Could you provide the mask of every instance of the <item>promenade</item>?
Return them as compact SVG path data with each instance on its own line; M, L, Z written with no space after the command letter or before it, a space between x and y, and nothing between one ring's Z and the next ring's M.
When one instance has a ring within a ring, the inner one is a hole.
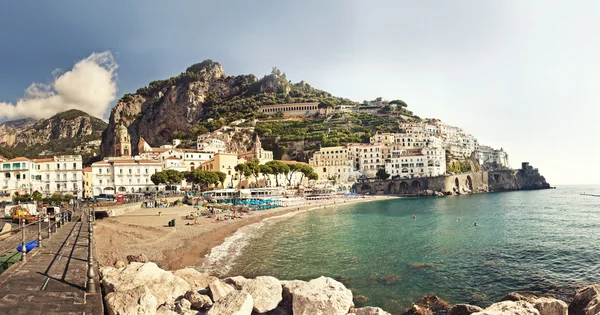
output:
M0 275L0 314L103 314L102 296L99 285L97 265L94 266L95 276L95 293L88 293L86 289L88 264L88 225L87 216L84 215L82 219L74 216L73 221L65 224L47 239L47 233L43 233L42 248L36 248L27 254L27 262L21 261L12 266L5 272Z

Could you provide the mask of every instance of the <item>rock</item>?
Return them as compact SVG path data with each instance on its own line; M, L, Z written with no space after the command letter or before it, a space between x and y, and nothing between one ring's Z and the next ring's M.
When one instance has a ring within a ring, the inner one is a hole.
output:
M148 262L148 259L146 255L144 254L139 254L137 255L129 255L128 254L127 259L129 263L136 262L144 263Z
M175 302L175 312L177 312L179 314L185 314L191 311L191 302L184 298L183 299L179 299L179 300Z
M417 305L413 305L412 307L406 310L403 314L404 315L433 315L433 313L428 309L424 307Z
M449 312L448 315L469 315L477 312L481 312L483 309L480 307L472 305L466 304L457 304L452 307Z
M248 293L239 291L232 291L221 299L215 302L213 306L205 315L248 315L252 314L253 306L253 300L252 296Z
M345 315L353 305L352 298L352 293L341 283L333 279L321 276L323 277L311 280L308 282L296 280L285 282L283 289L283 295L291 300L292 304L293 314L298 315L337 315L335 314Z
M118 269L126 267L128 265L124 262L122 261L118 261L114 264L115 268L117 268Z
M185 268L183 269L177 270L173 272L174 275L181 278L186 281L190 285L192 290L196 291L205 290L208 286L209 283L213 281L218 278L213 276L207 275L201 273L195 269L191 268Z
M172 273L160 269L156 264L151 262L145 263L134 262L122 269L108 268L103 269L103 274L102 285L106 293L130 290L144 284L156 298L159 305L166 303L171 303L186 292L190 290L190 285L182 279L173 275Z
M600 312L600 303L599 299L600 295L600 285L596 284L577 290L571 303L568 310L569 315L580 315L597 314L593 312Z
M192 291L188 291L184 296L184 298L191 302L191 308L198 310L207 309L211 306L213 305L213 303L209 296L200 294L193 290Z
M108 293L104 298L107 310L109 315L144 314L156 314L158 304L157 299L151 292L147 286L143 285L129 289Z
M265 313L276 308L282 300L282 287L278 279L268 276L260 276L253 279L247 279L243 277L234 277L225 279L224 281L232 285L237 289L252 295L254 303L254 311L258 313Z
M391 315L390 313L386 312L382 309L377 307L363 307L361 308L353 309L351 313L347 314L350 315Z
M540 315L568 315L568 305L563 301L552 298L541 297L535 299L531 302L538 311L539 311Z
M218 301L230 293L230 292L235 290L233 286L226 283L218 279L212 281L208 286L209 295L212 299L214 303Z
M530 302L537 297L533 296L527 295L524 295L516 292L512 292L510 293L509 293L502 298L501 301L523 301Z
M166 305L162 305L157 309L156 314L157 315L178 315L177 313L172 310Z
M426 296L420 299L416 304L423 307L428 309L434 314L447 314L449 311L451 307L448 303L442 300L438 297L434 295L435 296Z
M527 302L523 301L504 301L497 303L493 304L484 310L479 312L473 313L473 315L540 315L539 310L535 309L533 305Z
M353 296L353 302L355 306L361 307L365 305L369 300L370 299L366 296L362 295L357 295Z

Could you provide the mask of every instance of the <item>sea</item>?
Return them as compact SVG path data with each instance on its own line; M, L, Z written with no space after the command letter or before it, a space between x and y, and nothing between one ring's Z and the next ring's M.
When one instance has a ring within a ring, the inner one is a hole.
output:
M336 206L300 213L291 213L282 218L273 218L243 228L211 252L202 269L221 276L241 275L250 278L262 275L270 275L280 279L310 280L322 276L335 278L353 291L359 305L379 306L393 314L400 313L425 295L436 295L452 304L467 303L485 307L500 300L505 294L515 291L547 295L567 300L577 288L600 281L600 198L580 193L600 194L600 186L560 186L555 189L440 197L396 198L357 204Z

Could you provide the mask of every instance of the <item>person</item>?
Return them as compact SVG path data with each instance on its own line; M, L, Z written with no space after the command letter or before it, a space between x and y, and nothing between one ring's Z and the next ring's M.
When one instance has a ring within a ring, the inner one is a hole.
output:
M413 219L416 219L416 215L413 215Z
M477 226L477 222L474 222L474 226Z

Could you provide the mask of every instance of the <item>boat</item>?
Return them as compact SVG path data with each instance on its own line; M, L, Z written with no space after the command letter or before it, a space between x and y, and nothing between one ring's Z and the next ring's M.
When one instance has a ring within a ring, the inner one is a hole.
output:
M38 240L35 240L27 242L25 247L27 252L29 252L34 248L38 246ZM16 248L18 252L22 252L22 245L20 245Z
M595 194L581 193L582 196L589 196L596 197L600 197L600 194Z

